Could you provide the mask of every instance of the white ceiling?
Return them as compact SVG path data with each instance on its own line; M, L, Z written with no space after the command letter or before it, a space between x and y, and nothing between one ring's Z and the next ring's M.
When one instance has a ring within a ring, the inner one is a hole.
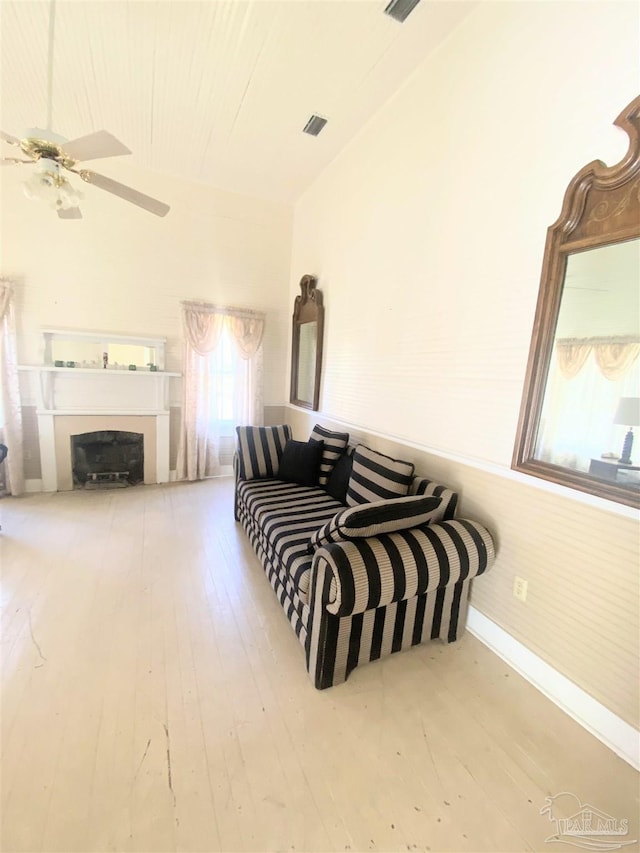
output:
M59 0L55 2L53 52L49 63L50 1L0 0L0 128L20 138L31 128L47 128L50 109L52 130L69 140L105 128L133 150L132 162L141 167L234 191L292 203L420 63L478 3L461 0L423 0L402 25L382 13L388 0L206 0ZM300 132L314 111L330 119L317 139ZM109 176L109 160L102 160L95 169ZM15 156L16 150L2 143L4 155Z

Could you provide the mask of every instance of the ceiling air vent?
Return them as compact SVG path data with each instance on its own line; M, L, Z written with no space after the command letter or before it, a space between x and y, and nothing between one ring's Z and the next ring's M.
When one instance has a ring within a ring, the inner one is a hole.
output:
M391 0L383 12L398 22L404 22L409 15L421 0Z
M313 136L317 136L327 123L327 119L314 114L309 119L302 131Z

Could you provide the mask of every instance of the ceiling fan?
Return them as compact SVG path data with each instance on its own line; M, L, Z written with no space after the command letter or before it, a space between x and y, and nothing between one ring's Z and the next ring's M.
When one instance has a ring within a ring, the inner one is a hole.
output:
M85 182L110 192L159 216L165 216L171 207L166 204L105 176L84 168L76 168L82 161L128 154L132 152L111 134L103 130L66 142L60 143L32 135L20 139L0 130L0 138L11 145L18 147L29 159L9 157L0 159L2 165L36 165L36 172L24 184L25 193L32 198L39 198L50 203L57 211L59 217L65 219L82 219L79 205L80 197L63 173L67 171L78 175Z
M56 16L56 0L50 0L49 15L47 78L47 130L35 129L22 139L0 130L0 138L10 145L17 147L28 159L13 157L0 157L0 165L35 165L35 171L23 185L26 196L39 199L51 204L61 219L81 219L82 215L79 208L80 196L66 176L65 171L77 174L83 181L105 190L158 216L165 216L170 209L168 205L103 175L84 168L75 168L83 161L122 155L131 153L130 149L108 132L103 130L69 141L52 132L53 76L54 43Z

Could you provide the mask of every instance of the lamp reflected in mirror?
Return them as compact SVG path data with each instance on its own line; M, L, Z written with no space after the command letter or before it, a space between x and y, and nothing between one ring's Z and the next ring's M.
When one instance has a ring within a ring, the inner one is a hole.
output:
M632 465L632 459L631 457L634 437L633 430L633 426L640 426L640 398L636 397L621 397L613 420L614 424L629 426L623 443L622 454L618 461L621 464L628 465Z

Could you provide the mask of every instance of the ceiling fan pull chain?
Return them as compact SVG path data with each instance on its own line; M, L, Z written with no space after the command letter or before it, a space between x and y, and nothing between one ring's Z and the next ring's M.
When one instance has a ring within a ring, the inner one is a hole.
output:
M56 0L51 0L50 4L49 25L48 62L48 89L47 96L48 100L47 107L47 122L46 129L52 132L52 107L53 85L53 57L55 29L55 8Z

